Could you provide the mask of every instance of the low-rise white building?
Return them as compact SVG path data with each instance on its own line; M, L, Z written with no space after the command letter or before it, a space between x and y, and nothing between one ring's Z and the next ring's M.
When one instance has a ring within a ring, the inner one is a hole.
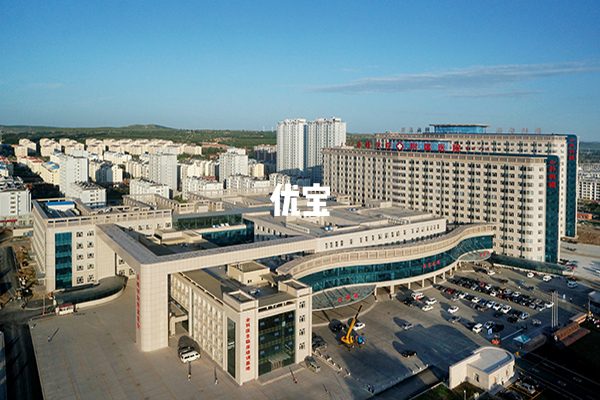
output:
M265 188L270 186L270 181L267 179L261 179L254 177L250 176L236 175L232 175L227 178L225 182L227 189L233 189L256 188Z
M489 390L499 386L506 386L515 374L515 357L508 351L498 347L483 347L474 351L473 355L449 367L449 386L451 390L465 381L485 390Z
M70 188L71 197L80 199L82 203L90 207L104 207L106 204L106 190L95 183L83 181L71 183Z
M192 177L186 177L182 183L182 198L188 200L188 193L193 192L199 192L207 190L216 190L223 189L224 183L212 180L202 178Z
M135 179L130 181L130 195L155 194L162 196L168 199L170 193L168 185L157 183L143 178L141 179Z
M53 162L47 162L41 165L40 172L40 176L44 182L54 185L58 186L60 183L60 176L59 165Z
M31 206L31 196L29 190L24 186L21 178L8 176L10 177L0 177L0 227L19 227L32 225Z

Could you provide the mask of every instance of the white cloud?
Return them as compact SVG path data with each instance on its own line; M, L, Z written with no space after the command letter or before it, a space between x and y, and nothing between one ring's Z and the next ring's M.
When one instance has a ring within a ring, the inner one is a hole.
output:
M511 65L499 66L479 66L442 73L408 74L384 78L366 78L345 84L325 86L308 87L307 92L334 93L365 93L382 92L441 91L451 92L469 89L476 89L500 87L516 83L549 77L600 72L600 66L583 63L561 63L554 64ZM510 91L497 93L496 97L510 97ZM513 96L525 93L525 92L514 91ZM536 91L529 91L526 95L534 95ZM472 95L462 94L467 97L475 97ZM476 94L484 98L484 94Z

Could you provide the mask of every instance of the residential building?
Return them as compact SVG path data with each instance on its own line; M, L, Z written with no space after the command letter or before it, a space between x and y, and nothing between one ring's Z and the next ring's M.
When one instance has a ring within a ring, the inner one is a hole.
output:
M166 198L169 198L170 191L168 185L157 183L143 178L141 179L134 179L130 181L130 186L129 193L130 195L153 194L157 194Z
M264 164L260 163L255 160L250 160L248 164L248 175L254 177L259 178L263 178L265 175Z
M248 157L246 154L245 149L239 149L229 147L226 153L221 153L219 156L219 182L224 182L230 176L239 174L244 175L248 175Z
M77 182L87 182L89 175L88 171L89 162L87 157L76 157L64 154L59 155L59 177L60 175L59 189L62 195L66 197L74 197L71 191L72 189L72 183Z
M29 190L25 186L21 178L9 176L0 177L0 227L18 228L32 225L31 204L31 196Z
M578 193L577 197L581 200L585 200L600 201L600 178L596 177L589 177L580 175L578 181Z
M249 176L237 175L232 175L227 178L225 183L227 189L237 189L266 187L270 187L270 181L267 179L262 179L254 177Z
M46 162L41 166L40 171L40 176L44 182L54 185L59 186L60 182L60 169L58 164L51 162Z
M304 154L304 142L306 134L307 124L305 119L287 119L277 124L277 172L289 175L303 175L305 167Z
M70 193L74 199L75 198L80 199L83 204L89 207L93 208L104 207L106 204L106 189L94 183L86 181L82 181L78 182L74 182L70 184Z
M192 177L187 176L182 183L182 198L186 200L188 199L188 193L193 192L201 192L207 190L215 190L224 189L224 182L221 182L204 178Z
M169 187L172 193L178 190L177 177L177 153L172 149L163 148L158 151L149 155L149 179L155 182L165 184Z
M254 147L254 158L258 161L264 161L277 162L277 145L259 145Z

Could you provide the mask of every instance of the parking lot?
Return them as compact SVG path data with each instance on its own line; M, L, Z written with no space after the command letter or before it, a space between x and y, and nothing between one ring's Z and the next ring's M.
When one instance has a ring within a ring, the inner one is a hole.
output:
M413 286L413 291L402 287L394 300L380 301L358 317L366 326L357 332L366 338L366 342L362 347L349 350L344 346L339 345L343 332L333 333L328 326L314 327L313 331L328 343L327 348L320 351L323 356L319 361L322 365L327 357L359 381L373 386L376 392L417 373L427 366L436 366L444 370L454 363L466 357L477 347L492 345L492 339L498 333L501 346L513 352L520 350L513 338L521 334L534 338L551 324L551 307L559 307L559 323L564 324L577 312L576 303L583 301L590 289L580 285L576 288L568 288L566 278L556 276L544 283L542 274L527 278L527 272L504 269L494 269L494 275L473 271L472 266L457 271L448 281L423 289ZM481 305L478 311L466 295L512 307L511 311L506 313ZM414 292L422 292L425 297L409 307L402 302ZM492 296L484 290L486 284L493 290L511 290L504 298ZM493 321L492 334L482 328L480 333L474 333L471 328L478 323L482 325ZM478 282L477 288L459 286L460 278L468 278ZM422 311L427 299L437 299L429 311ZM556 290L559 300L549 308L552 297L549 290ZM406 359L400 354L407 350L415 350L417 355ZM536 308L532 308L525 302L521 304L510 299L526 300L525 295ZM347 325L353 312L347 312L341 322ZM460 299L453 298L459 290L466 296ZM453 306L459 307L455 313L449 313L448 309ZM522 313L530 314L525 320L517 317ZM407 330L402 329L406 322L414 326ZM461 317L455 324L450 322L451 317ZM454 289L451 294L439 289ZM511 296L515 292L521 296Z

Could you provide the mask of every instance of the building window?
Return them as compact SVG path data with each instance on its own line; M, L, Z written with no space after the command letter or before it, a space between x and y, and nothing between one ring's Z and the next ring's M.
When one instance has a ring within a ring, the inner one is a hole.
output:
M76 235L76 237L80 238L78 237L83 237L83 232L77 232Z
M83 254L77 254L77 260L83 260L84 257Z
M83 243L77 243L76 246L77 249L83 249Z
M305 328L301 328L300 330L299 328L299 335L301 336L305 335L306 331L305 333Z
M94 265L95 264L91 263L89 264L88 265L88 271L90 269L94 269Z
M304 322L305 320L305 315L300 315L299 318L299 322Z
M84 269L83 265L77 265L77 271L83 271Z
M88 253L88 259L93 259L94 257L94 253Z
M77 277L76 281L78 285L79 284L83 284L84 282L84 278L82 277Z
M305 308L306 306L306 301L300 301L299 304L299 308Z
M89 275L88 278L88 282L93 282L94 280L94 275Z
M302 350L306 349L305 348L305 343L303 342L302 341L299 345L299 349Z
M92 248L94 247L94 243L92 242L88 242L87 246L88 248Z
M477 382L479 382L479 375L475 373L474 374L474 380Z
M94 236L94 231L88 231L87 236Z

